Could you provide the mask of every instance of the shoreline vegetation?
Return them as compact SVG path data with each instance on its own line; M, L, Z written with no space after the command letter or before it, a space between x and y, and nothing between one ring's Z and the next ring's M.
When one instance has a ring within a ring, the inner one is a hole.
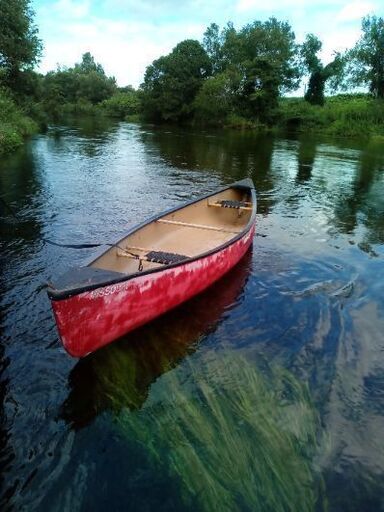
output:
M194 40L182 40L169 54L159 58L147 67L141 86L136 91L132 86L118 87L115 78L107 76L103 68L89 52L83 54L82 60L71 68L60 66L44 75L33 71L40 58L43 46L38 34L29 0L1 0L3 24L8 29L0 35L0 155L14 151L28 136L43 131L50 124L59 122L68 114L112 117L121 120L150 122L156 124L176 124L191 126L279 132L309 132L338 137L364 137L384 141L384 65L381 57L384 53L384 18L369 15L362 19L362 35L353 48L336 54L331 62L323 64L318 56L323 43L313 34L308 34L302 43L298 43L290 25L273 18L263 22L255 21L237 30L230 21L223 29L212 23L207 29L201 42ZM291 97L304 81L306 85L304 97ZM351 93L356 87L369 92Z

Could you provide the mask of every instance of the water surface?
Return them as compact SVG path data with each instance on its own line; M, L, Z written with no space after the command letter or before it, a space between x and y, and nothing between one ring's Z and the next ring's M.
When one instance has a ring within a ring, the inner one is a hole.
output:
M290 137L258 136L252 133L195 131L90 120L55 127L31 140L20 152L0 161L0 193L20 219L18 223L2 204L0 288L1 339L0 348L0 501L2 510L253 511L343 511L384 510L384 295L383 272L384 242L384 146L377 143ZM48 246L44 238L66 243L113 241L135 223L162 210L246 176L253 178L258 194L257 234L252 249L233 271L199 297L81 361L70 358L59 343L44 284L93 253Z

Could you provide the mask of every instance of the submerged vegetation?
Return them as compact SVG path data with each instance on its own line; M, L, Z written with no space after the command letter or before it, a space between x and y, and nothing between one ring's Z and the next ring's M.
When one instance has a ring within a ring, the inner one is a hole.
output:
M281 128L314 130L342 136L383 136L384 67L382 56L384 49L384 18L369 16L362 19L362 35L353 48L342 54L336 54L331 62L325 64L317 57L323 43L313 34L308 34L302 43L297 43L292 26L273 17L263 22L256 20L237 30L230 21L222 30L213 22L206 30L201 41L183 40L167 55L160 57L147 67L142 85L137 91L130 86L118 87L114 77L107 76L101 64L88 52L83 54L82 61L69 68L61 67L44 75L36 73L33 68L40 58L43 46L38 34L29 0L0 0L0 10L2 14L0 37L0 97L3 107L0 117L0 152L7 152L18 146L23 138L51 120L56 121L63 115L68 113L112 116L119 119L142 119L157 123L182 123L252 129L277 129ZM366 95L325 97L325 91L332 92L364 86L370 91ZM284 96L298 89L304 77L307 83L304 99L288 99Z
M118 412L118 423L122 432L130 439L140 443L147 451L153 465L179 483L181 494L184 502L201 510L235 511L239 510L290 511L312 511L321 497L316 488L320 489L312 463L319 424L306 387L298 382L290 373L279 368L269 369L266 376L253 364L234 353L218 356L216 353L196 362L192 356L187 363L163 376L157 383L141 410L131 410L132 397L128 387L127 399L116 375L111 381L106 373L105 390Z

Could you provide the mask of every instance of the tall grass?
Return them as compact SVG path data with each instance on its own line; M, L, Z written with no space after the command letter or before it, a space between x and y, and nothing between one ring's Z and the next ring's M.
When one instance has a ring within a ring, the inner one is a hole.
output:
M308 131L321 132L328 135L333 135L347 137L361 137L384 136L384 101L375 99L363 94L349 95L345 94L328 98L324 107L311 105L302 99L294 98L285 98L280 101L280 111L281 125L290 128L294 128L300 131Z
M314 510L318 497L316 490L316 478L311 463L316 445L318 417L311 403L307 388L296 380L290 373L278 367L264 374L253 364L235 354L206 358L190 357L188 362L162 376L152 388L149 398L140 411L131 411L130 378L123 374L120 384L115 375L113 381L107 378L104 384L111 400L115 402L120 428L126 436L142 444L148 452L154 465L161 471L167 471L170 477L179 481L181 494L186 504L197 510L234 512L242 510L280 512ZM126 404L124 396L124 387L128 384Z

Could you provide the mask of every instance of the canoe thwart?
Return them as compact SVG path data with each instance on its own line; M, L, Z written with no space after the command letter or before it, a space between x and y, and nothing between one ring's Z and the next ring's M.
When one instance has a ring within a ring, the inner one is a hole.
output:
M252 211L252 206L248 206L252 204L253 203L243 201L229 200L223 200L213 203L208 203L208 206L213 207L228 208L232 208L240 210L245 210Z
M226 228L221 228L213 226L198 224L183 222L179 221L175 221L164 219L159 219L155 222L160 223L182 226L192 228L209 230L230 233L234 233L238 234L242 231L228 229Z

